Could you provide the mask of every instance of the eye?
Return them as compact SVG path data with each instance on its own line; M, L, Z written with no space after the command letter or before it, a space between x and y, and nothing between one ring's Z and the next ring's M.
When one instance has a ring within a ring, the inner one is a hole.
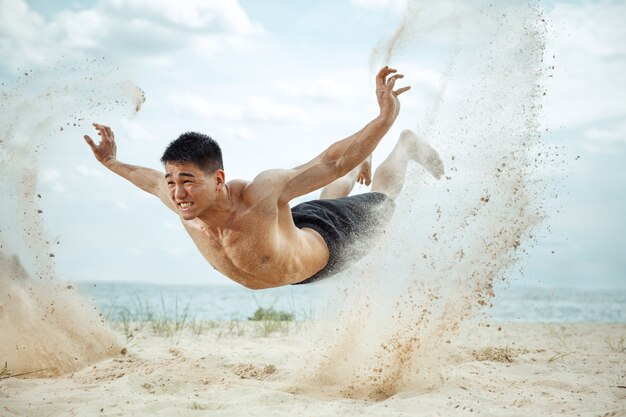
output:
M183 184L192 183L192 181L190 180L187 180L183 181Z

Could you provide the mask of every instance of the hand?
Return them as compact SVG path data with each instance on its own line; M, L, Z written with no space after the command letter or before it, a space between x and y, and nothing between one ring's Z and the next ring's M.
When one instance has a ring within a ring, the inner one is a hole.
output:
M90 136L84 134L84 138L91 148L97 160L105 165L109 162L116 159L116 144L114 138L114 134L110 128L110 127L94 123L93 124L101 138L101 139L98 145L96 145Z
M400 103L397 96L412 88L409 86L394 90L395 80L405 77L401 74L394 74L398 71L385 65L378 73L376 77L376 93L377 99L380 109L381 115L391 117L395 119L399 113L400 107ZM393 73L394 75L388 76Z
M360 164L358 168L359 172L356 181L358 184L369 186L371 183L371 172L372 154L367 159Z

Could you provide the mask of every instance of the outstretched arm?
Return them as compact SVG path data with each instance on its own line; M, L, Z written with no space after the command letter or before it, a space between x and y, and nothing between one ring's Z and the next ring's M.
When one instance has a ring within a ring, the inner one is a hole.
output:
M281 174L285 182L279 198L279 203L286 203L296 197L323 187L338 178L346 174L367 158L374 150L382 138L388 131L398 115L400 107L398 96L411 88L407 86L394 90L395 81L404 75L396 74L396 70L385 66L378 73L376 77L376 95L380 110L379 115L358 132L333 144L310 162ZM261 179L263 173L257 178Z
M114 134L110 127L95 123L93 124L100 136L100 141L97 145L92 138L84 134L84 138L91 148L97 160L110 170L124 178L143 190L160 198L164 204L174 211L176 210L168 195L163 173L152 169L123 163L116 159L116 146Z

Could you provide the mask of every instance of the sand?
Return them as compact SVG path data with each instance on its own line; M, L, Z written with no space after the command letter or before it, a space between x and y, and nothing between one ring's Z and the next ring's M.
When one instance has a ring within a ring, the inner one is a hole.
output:
M432 373L437 376L427 387L415 387L381 399L352 399L339 389L316 387L315 379L307 380L313 370L303 367L308 352L310 323L292 325L291 329L264 337L259 332L259 324L247 322L235 326L222 323L195 336L189 329L172 337L157 336L146 325L128 344L128 353L96 364L65 376L43 379L8 378L0 381L0 416L130 416L274 415L297 416L401 416L551 416L626 416L626 351L618 341L626 335L626 324L471 324L439 352L447 359ZM118 328L119 339L124 339L124 332Z

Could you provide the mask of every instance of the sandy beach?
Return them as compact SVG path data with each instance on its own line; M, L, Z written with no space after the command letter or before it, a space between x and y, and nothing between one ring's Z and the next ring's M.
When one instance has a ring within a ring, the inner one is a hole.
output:
M388 398L354 398L352 387L325 385L315 374L315 364L307 360L313 323L292 323L268 335L261 322L223 322L200 328L190 327L171 336L156 335L149 323L136 324L129 330L139 329L126 344L127 353L66 375L50 378L7 378L0 381L0 415L5 416L193 416L209 415L232 416L250 415L319 416L472 416L621 416L626 415L626 351L624 347L626 324L473 324L440 349L439 365L423 364L428 373L421 386L406 387ZM126 332L121 324L116 331L121 341L126 339Z

